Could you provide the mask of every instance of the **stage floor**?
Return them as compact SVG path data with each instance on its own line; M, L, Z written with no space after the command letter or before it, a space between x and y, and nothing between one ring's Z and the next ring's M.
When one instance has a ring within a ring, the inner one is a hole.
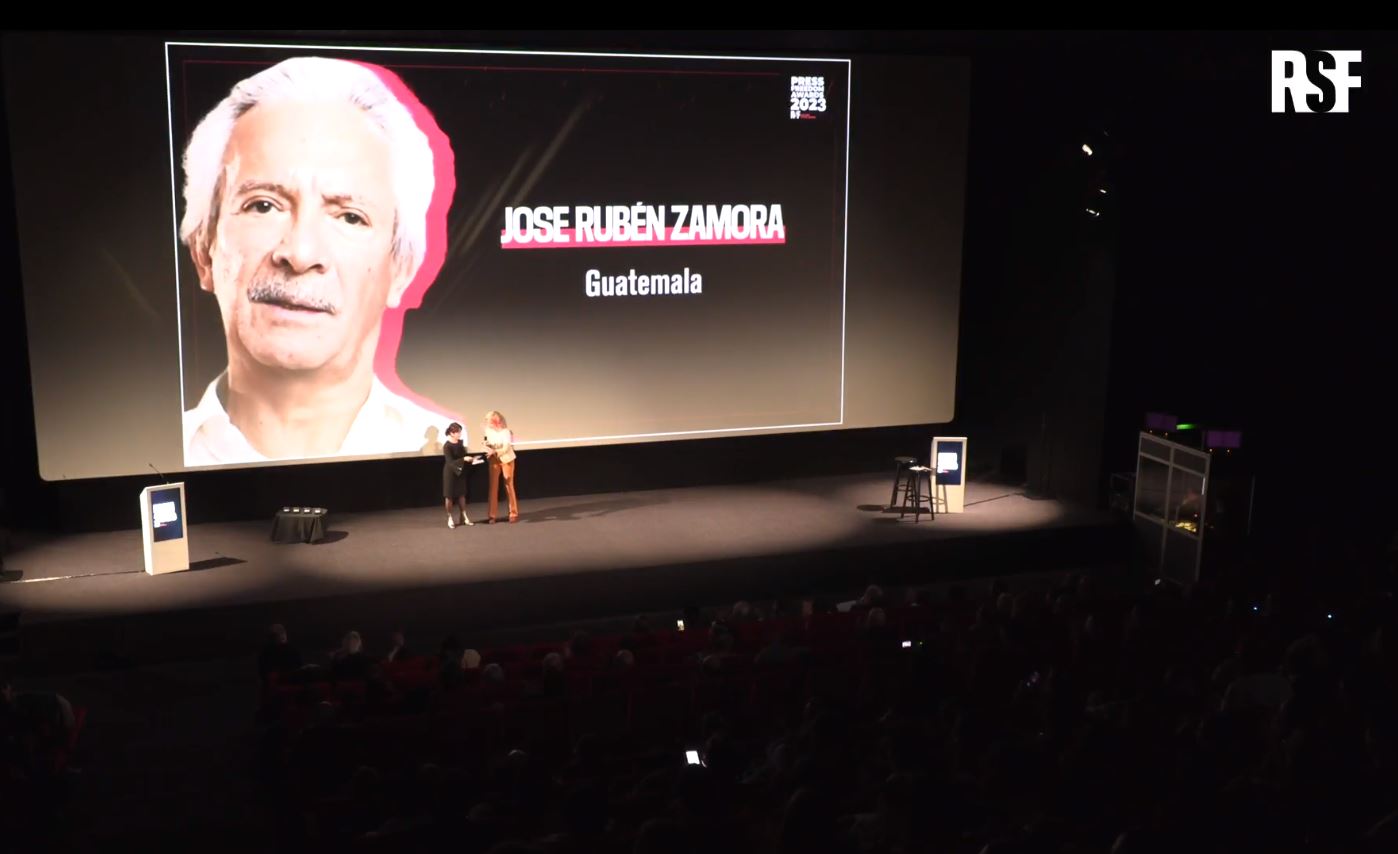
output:
M483 505L471 505L475 527L447 529L441 507L329 516L325 542L277 546L269 541L271 521L190 525L192 571L152 577L144 574L139 530L44 538L17 538L5 568L20 580L0 585L0 608L22 611L26 652L55 655L73 644L74 621L105 624L101 644L117 657L135 656L164 639L181 644L227 642L229 630L252 637L270 621L381 628L431 623L467 627L561 621L655 609L658 603L693 604L818 592L839 584L932 582L964 573L1015 572L1093 563L1115 527L1107 514L1029 497L997 484L968 483L966 512L918 521L885 511L890 480L885 474L523 500L518 524L482 525Z

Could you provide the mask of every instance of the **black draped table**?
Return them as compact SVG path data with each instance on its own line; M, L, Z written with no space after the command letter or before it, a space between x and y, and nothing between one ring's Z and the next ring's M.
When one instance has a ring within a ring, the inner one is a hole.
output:
M283 507L275 516L271 534L271 541L279 543L310 543L325 539L325 518L328 512L325 508L307 507Z

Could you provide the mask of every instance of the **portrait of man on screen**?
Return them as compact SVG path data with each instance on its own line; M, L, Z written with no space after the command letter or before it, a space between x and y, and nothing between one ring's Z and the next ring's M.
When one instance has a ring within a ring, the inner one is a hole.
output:
M452 414L385 381L397 378L383 369L380 334L386 312L398 309L411 289L419 298L436 269L425 268L435 217L445 218L438 175L451 153L435 124L391 71L365 63L298 56L244 78L195 128L183 152L184 208L178 232L198 274L199 287L217 301L227 344L227 365L184 416L185 465L196 466L343 456L372 456L418 452L426 437L453 419Z

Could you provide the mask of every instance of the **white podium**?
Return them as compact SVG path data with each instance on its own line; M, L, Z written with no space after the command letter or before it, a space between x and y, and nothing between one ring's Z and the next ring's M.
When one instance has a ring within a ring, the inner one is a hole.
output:
M152 575L188 570L190 565L186 524L184 483L163 484L145 488L140 494L145 572Z
M967 437L933 437L928 464L933 469L932 500L938 513L964 513L965 476L967 453Z

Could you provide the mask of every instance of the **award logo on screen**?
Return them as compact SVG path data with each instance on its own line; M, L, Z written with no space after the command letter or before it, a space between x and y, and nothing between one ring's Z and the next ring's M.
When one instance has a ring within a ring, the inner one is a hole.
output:
M159 528L178 522L178 514L175 501L164 501L152 504L152 512L154 527Z
M153 542L159 542L181 539L184 535L181 513L181 494L179 488L161 488L150 493L150 508Z
M824 76L791 76L789 116L795 120L818 118L817 114L826 112L827 106Z
M1349 90L1361 86L1361 77L1350 73L1352 67L1362 63L1362 50L1312 50L1308 51L1276 50L1271 52L1271 112L1276 113L1349 113Z

